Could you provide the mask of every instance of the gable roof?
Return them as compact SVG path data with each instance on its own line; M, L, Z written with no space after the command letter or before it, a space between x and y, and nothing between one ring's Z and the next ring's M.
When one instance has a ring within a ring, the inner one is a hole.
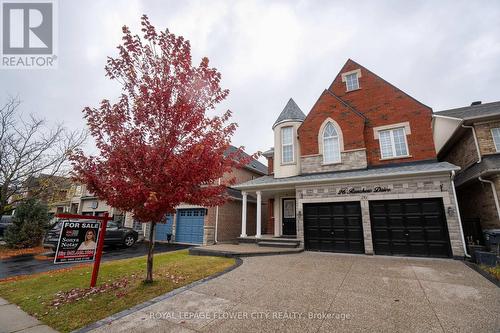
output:
M274 130L274 127L278 124L287 120L293 120L302 121L304 120L306 116L305 115L292 98L290 98L286 105L280 114L275 122L272 127Z
M360 112L344 100L338 96L333 93L330 89L325 90L331 95L337 99L337 100L351 111L362 118L366 121L368 119L364 114Z
M348 59L334 79L330 85L329 89L329 91L332 86L337 78L342 75L344 68L350 63L354 64L354 65L358 66L364 70L382 81L401 92L414 101L431 110L432 110L432 108L421 102L404 91L386 80L364 66L355 61L350 58L348 58Z
M435 112L434 114L438 116L443 116L466 120L491 116L500 115L500 100L495 102L487 103L463 107Z
M266 175L268 170L267 166L266 166L257 160L252 158L250 162L244 166L247 169L256 172L262 175ZM239 148L236 147L232 145L230 145L227 150L226 149L225 155L236 152ZM249 155L243 151L241 153L243 158L246 158L251 156Z

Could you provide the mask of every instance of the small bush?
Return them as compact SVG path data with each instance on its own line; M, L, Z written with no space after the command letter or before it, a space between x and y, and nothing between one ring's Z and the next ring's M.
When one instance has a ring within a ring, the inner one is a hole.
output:
M16 208L14 216L12 220L13 224L6 229L5 236L5 240L9 248L26 248L39 246L49 225L48 207L44 204L34 199L28 199Z

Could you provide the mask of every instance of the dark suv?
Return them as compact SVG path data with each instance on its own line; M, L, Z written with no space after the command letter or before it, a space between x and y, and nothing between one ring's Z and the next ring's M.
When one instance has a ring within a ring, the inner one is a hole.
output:
M126 247L130 247L134 245L138 238L138 232L131 228L125 227L120 223L111 221L107 223L107 227L104 241L104 245L122 245ZM58 221L52 226L46 234L43 244L44 247L49 248L56 249L58 243L62 225L62 221Z

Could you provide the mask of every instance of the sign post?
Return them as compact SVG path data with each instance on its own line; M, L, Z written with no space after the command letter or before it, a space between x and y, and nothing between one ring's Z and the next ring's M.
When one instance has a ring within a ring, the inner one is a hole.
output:
M95 216L68 214L57 214L56 217L63 219L86 220L96 220L102 222L96 223L76 221L63 222L61 233L55 256L54 262L57 263L90 261L94 261L93 270L91 280L90 287L95 287L98 275L104 242L105 235L108 221L112 219L107 212L102 216ZM81 230L85 230L83 237L79 234ZM97 248L94 240L97 235Z

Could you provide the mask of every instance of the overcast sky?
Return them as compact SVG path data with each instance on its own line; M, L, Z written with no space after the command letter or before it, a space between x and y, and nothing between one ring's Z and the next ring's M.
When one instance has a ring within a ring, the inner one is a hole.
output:
M293 98L306 115L321 93L330 83L348 58L355 60L435 110L464 106L475 100L486 102L500 100L500 1L229 1L97 1L59 1L59 65L57 70L0 70L0 90L3 100L9 95L19 95L23 101L22 112L33 113L46 118L52 123L63 122L72 129L85 126L81 111L84 106L97 106L100 99L116 97L120 88L104 77L105 56L117 54L115 47L121 42L121 27L125 24L137 33L141 14L147 14L158 29L167 29L191 41L193 60L197 63L205 55L222 74L224 87L230 89L230 96L219 109L231 109L239 126L232 143L243 146L251 153L268 149L273 143L271 127L289 98Z

